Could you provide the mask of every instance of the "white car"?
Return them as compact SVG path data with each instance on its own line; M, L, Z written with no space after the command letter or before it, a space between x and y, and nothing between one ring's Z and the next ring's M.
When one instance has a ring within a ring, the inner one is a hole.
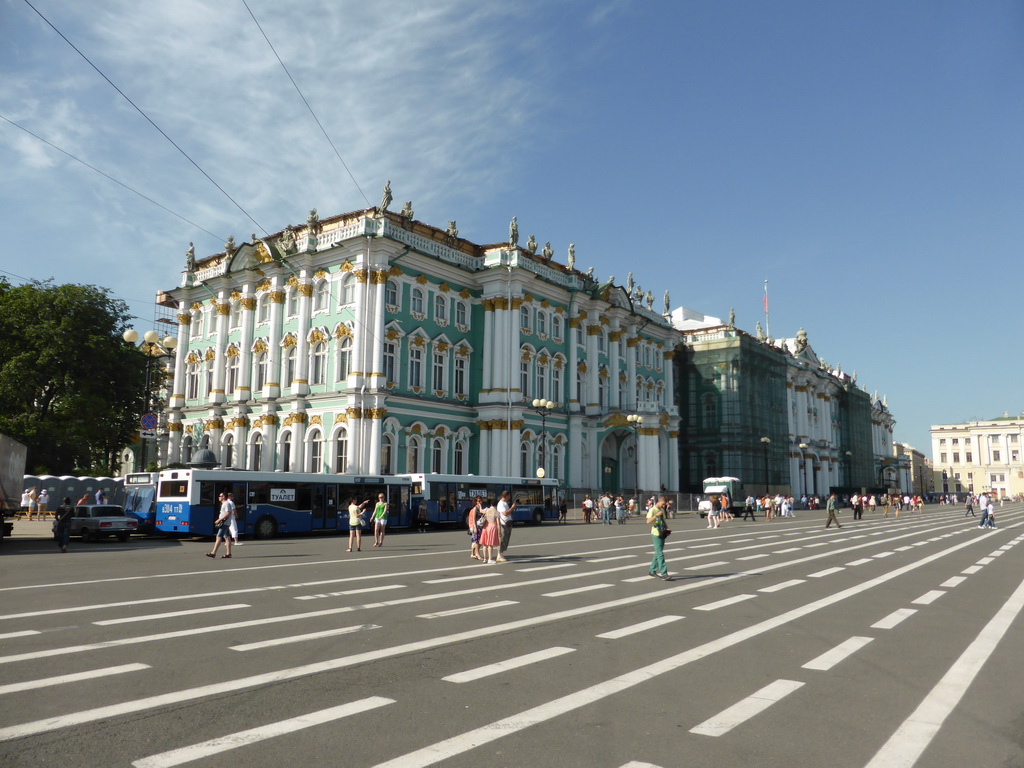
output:
M82 505L76 507L74 515L70 522L70 534L74 536L80 536L83 541L93 541L100 537L115 536L122 542L127 541L130 535L137 530L138 520L127 517L123 508L116 505Z

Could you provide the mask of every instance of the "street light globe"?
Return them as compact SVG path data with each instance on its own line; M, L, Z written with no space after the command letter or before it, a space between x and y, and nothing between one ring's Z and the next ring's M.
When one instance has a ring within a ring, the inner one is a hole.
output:
M532 405L534 408L538 408L543 406L544 402L543 400L536 398L532 400Z
M536 471L536 476L541 479L543 479L544 478L546 473L544 468L542 467L538 467Z
M804 450L808 449L809 445L806 443L800 443L798 447L802 450Z
M556 403L548 399L545 403L545 408L550 409L554 409L557 405Z
M130 344L134 344L138 339L138 333L133 329L129 329L123 332L122 339L123 337L124 341Z
M762 442L766 446L771 443L771 438L770 438L766 436L760 438L760 442Z
M154 330L146 331L143 337L146 342L150 344L154 344L159 341L159 337L158 333Z
M163 347L169 350L175 349L177 345L177 340L175 336L168 335L163 339L162 344Z

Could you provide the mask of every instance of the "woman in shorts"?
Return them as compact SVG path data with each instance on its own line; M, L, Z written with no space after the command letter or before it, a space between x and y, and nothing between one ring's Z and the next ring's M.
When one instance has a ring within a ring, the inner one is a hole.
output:
M382 547L388 519L388 504L385 499L385 495L380 493L372 515L372 520L374 524L374 547Z
M361 530L365 522L363 515L363 511L368 505L370 500L368 499L361 504L357 504L356 498L351 498L348 508L349 516L349 544L347 552L353 551L354 544L356 551L361 551Z
M499 530L498 513L492 499L488 499L486 508L482 511L485 519L485 525L483 530L480 535L480 547L482 551L483 561L487 564L495 564L494 551L499 545L499 538L500 534Z
M468 532L471 538L471 559L483 560L480 554L480 538L484 519L483 515L482 498L478 496L474 498L474 505L470 510L468 516Z

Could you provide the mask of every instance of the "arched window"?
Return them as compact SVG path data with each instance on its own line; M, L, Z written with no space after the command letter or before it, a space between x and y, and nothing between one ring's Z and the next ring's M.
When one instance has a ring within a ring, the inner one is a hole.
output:
M286 472L290 472L292 468L291 466L292 460L292 433L289 431L284 434L281 439L281 462L280 469Z
M310 384L319 385L326 384L327 374L327 360L328 350L326 342L319 342L315 346L312 352Z
M385 293L385 301L388 306L393 307L399 307L399 292L397 283L393 280L388 280L386 284Z
M520 326L522 331L531 331L530 310L528 306L522 306L520 309Z
M254 386L254 391L262 391L266 385L267 381L268 363L268 352L261 352L257 358L255 367Z
M454 359L454 394L457 396L468 396L467 356L457 355Z
M397 383L396 372L397 346L394 342L385 341L383 346L384 378L387 383Z
M431 471L440 475L443 471L444 446L442 438L435 438L432 443L431 458Z
M295 377L297 348L294 344L285 349L284 362L284 375L281 383L283 387L291 387Z
M316 285L314 295L314 311L320 311L328 309L330 293L330 283L326 280L321 280Z
M339 474L347 473L349 460L348 449L348 433L346 429L342 429L338 432L335 451L335 472Z
M263 439L261 434L256 434L251 443L251 451L250 466L253 471L260 471L262 467Z
M542 311L538 311L536 318L536 329L538 334L547 334L547 324L546 313Z
M564 394L562 391L562 371L565 363L560 358L556 358L552 367L551 386L551 399L556 402L562 402L564 398Z
M394 458L395 454L394 447L394 436L390 434L385 434L382 436L381 459L381 470L382 474L394 474Z
M241 327L241 320L242 308L241 301L235 301L230 305L229 324L230 329L236 329Z
M583 375L581 371L577 371L576 376L576 400L581 405L585 405L583 394Z
M704 424L705 427L712 427L717 425L717 403L714 395L708 394L703 398Z
M338 356L336 376L336 381L346 381L351 370L353 339L349 336L344 336L338 343Z
M262 324L269 322L270 314L271 301L268 294L262 294L258 300L258 323Z
M607 377L598 375L598 398L600 406L603 408L607 406L607 402L608 386Z
M562 447L555 445L551 451L551 477L557 479L561 478L562 452Z
M214 359L211 358L205 361L205 393L208 398L211 395L214 382Z
M467 306L464 301L457 301L455 308L455 312L456 324L459 326L464 327L468 326L468 319Z
M437 392L447 393L447 353L439 350L435 349L433 353L432 378L433 389Z
M530 385L530 362L526 353L521 356L520 367L520 382L521 396L524 400L529 397Z
M200 375L200 364L197 362L189 365L187 371L187 382L186 399L196 399L199 397Z
M186 435L182 441L180 452L180 463L188 463L192 459L193 439L191 435Z
M454 466L453 468L454 474L461 475L466 474L465 455L465 442L460 440L455 443L454 450Z
M421 388L423 385L423 351L422 347L410 345L410 361L408 377L408 383L410 388Z
M434 318L439 324L446 325L448 321L448 304L447 299L443 294L439 293L435 295L434 304Z
M341 299L341 303L345 305L354 303L355 299L355 293L356 279L353 273L347 273L342 282Z
M411 312L422 316L424 313L424 295L422 289L418 288L412 288L411 295Z
M225 436L223 447L223 453L222 466L229 468L233 466L234 452L234 437L231 433Z
M547 397L547 366L543 364L538 360L536 367L536 382L535 397L543 399Z
M418 438L413 437L409 439L407 447L407 471L413 473L418 473L420 470L421 447Z
M556 314L552 318L552 335L555 339L560 341L563 336L563 326L561 317Z
M309 453L310 457L309 470L312 473L321 473L324 471L323 462L323 443L322 434L318 429L312 433L309 439L310 449Z
M193 314L190 329L190 337L194 339L202 337L204 330L204 312L200 309Z
M299 293L296 286L289 287L287 302L287 315L290 317L298 315Z
M520 476L525 477L529 477L534 474L530 470L530 447L528 441L524 441L521 443L520 454Z
M229 355L227 359L227 372L225 388L226 394L230 395L233 394L238 384L239 376L240 358L236 350L232 350L236 354Z
M705 477L715 477L718 475L717 462L715 454L711 452L707 452L704 456L705 473Z

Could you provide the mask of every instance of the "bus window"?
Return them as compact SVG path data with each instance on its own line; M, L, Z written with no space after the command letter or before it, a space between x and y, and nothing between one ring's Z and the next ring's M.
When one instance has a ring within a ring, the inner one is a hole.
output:
M184 498L188 498L188 492L189 484L188 480L172 480L168 481L163 481L160 485L159 497L167 499Z
M200 495L199 504L206 506L213 506L217 498L218 494L215 483L211 481L204 481L200 483Z

